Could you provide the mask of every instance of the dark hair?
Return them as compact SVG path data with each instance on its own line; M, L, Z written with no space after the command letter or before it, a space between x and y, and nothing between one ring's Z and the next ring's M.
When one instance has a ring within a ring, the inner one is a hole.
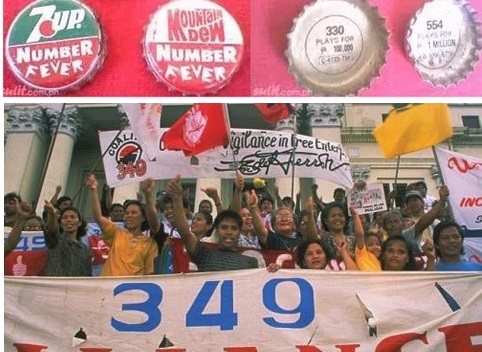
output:
M10 192L4 195L4 203L7 202L9 202L16 199L20 202L22 202L21 196L18 194L14 192Z
M59 198L58 198L56 202L56 204L57 206L66 201L68 201L72 202L72 199L68 196L63 196Z
M26 221L33 219L37 219L40 223L41 227L41 231L45 233L46 231L46 225L43 219L39 216L35 214L33 214L28 217L27 217Z
M269 201L273 206L274 204L274 202L272 198L270 197L265 197L261 198L259 205L260 203L260 205L266 201Z
M330 213L332 209L338 208L341 209L345 217L345 226L343 230L344 233L347 233L350 224L349 223L349 216L347 212L347 210L343 203L339 202L331 202L326 205L323 210L321 215L322 221L322 225L324 230L329 231L327 223L328 218Z
M384 264L383 257L386 251L393 242L399 241L404 243L407 250L408 262L405 266L403 270L406 271L417 271L417 266L416 261L411 245L405 237L401 235L395 235L390 237L383 243L382 248L381 254L380 254L382 270L386 270Z
M196 213L195 212L194 217L199 214L205 219L207 224L210 225L214 224L213 223L213 219L212 215L205 211L200 211Z
M205 203L209 204L209 205L211 208L212 210L213 206L210 200L206 199L203 199L199 204L198 209L201 205L201 204Z
M138 206L144 219L144 220L141 224L141 232L145 231L149 229L149 224L148 226L146 212L144 205L139 201L137 200L128 200L124 202L124 211L131 205L133 205Z
M64 213L68 211L72 211L76 213L81 223L80 224L78 230L77 228L76 238L79 239L84 236L86 235L87 224L81 215L79 210L76 208L72 206L68 206L61 210L59 219L59 223ZM60 225L60 229L62 233L64 231L63 230Z
M327 243L319 239L315 239L317 240L312 240L304 241L297 247L296 252L297 257L296 261L297 265L301 268L306 268L304 257L308 248L310 245L315 243L320 245L324 252L327 260L327 263L334 259L334 255Z
M295 207L295 203L293 199L289 196L286 196L282 198L282 203L289 203L293 210Z
M463 228L457 223L454 221L450 220L448 221L444 221L439 223L434 227L433 232L433 240L435 248L436 254L439 257L441 257L438 247L439 245L441 232L447 228L451 227L455 227L459 234L460 234L463 243L463 241L465 237ZM462 255L464 254L463 245L460 254Z
M235 211L230 209L226 209L226 210L221 211L216 217L210 231L208 231L207 236L211 235L215 229L217 229L219 225L223 220L227 219L231 219L235 220L241 232L242 224L242 219L238 212Z
M170 203L172 204L173 202L172 198L168 194L164 194L161 199L161 203L164 205ZM182 197L183 207L185 208L189 208L189 202L186 197Z
M124 206L122 204L118 203L114 203L111 205L110 212L112 212L115 207L120 207L124 209Z
M414 186L416 187L420 186L424 188L426 190L427 190L427 186L425 182L423 181L418 181L416 182L415 182Z

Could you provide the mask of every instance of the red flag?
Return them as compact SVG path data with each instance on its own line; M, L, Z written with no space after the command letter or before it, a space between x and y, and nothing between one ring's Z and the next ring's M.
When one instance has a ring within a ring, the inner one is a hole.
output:
M182 150L186 156L192 156L213 148L218 146L227 145L229 140L228 132L222 104L195 104L163 135L162 140L165 148L171 150Z
M281 120L288 118L291 114L293 109L290 104L273 103L269 104L254 104L259 110L263 117L264 121L270 124L274 124Z

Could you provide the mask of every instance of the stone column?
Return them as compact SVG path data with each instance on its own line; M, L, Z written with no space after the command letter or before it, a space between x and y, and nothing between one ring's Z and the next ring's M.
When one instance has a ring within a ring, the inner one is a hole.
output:
M12 106L5 114L7 124L6 129L5 154L4 157L4 193L13 192L19 193L24 201L32 202L37 195L40 180L39 176L42 170L44 159L48 149L48 128L46 118L43 110L37 106L24 107L16 106Z
M308 104L307 110L311 119L312 135L313 137L326 140L337 143L341 143L341 120L345 113L344 104ZM334 189L340 187L340 186L328 181L321 179L314 179L314 182L319 186L318 191L318 195L323 197L324 202L329 202L333 200L333 193Z
M77 106L66 107L61 117L61 122L52 150L44 181L41 190L40 196L36 209L37 213L41 213L43 208L43 203L45 199L50 199L54 193L57 185L60 185L64 191L66 189L74 145L77 137L82 133L82 125L79 116ZM55 110L47 109L46 114L49 121L50 129L53 139L56 131L59 120L59 112ZM42 175L40 169L39 177Z

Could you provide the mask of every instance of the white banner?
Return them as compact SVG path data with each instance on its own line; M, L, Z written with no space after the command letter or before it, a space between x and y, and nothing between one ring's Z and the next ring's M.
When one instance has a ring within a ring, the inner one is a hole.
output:
M179 174L184 178L216 177L235 179L235 170L239 169L245 177L271 177L275 178L292 177L293 163L295 177L313 177L327 180L346 188L351 188L353 184L350 167L349 160L340 144L305 136L297 135L296 138L286 132L237 129L231 129L231 141L232 149L219 147L191 158L187 157L181 152L164 150L163 146L159 142L159 150L155 161L151 161L146 158L142 148L137 141L132 131L124 131L117 139L107 153L103 160L108 184L112 187L133 182L137 182L150 177L157 179L170 179ZM103 153L112 141L117 131L100 132L100 141ZM167 130L161 128L161 135Z
M449 199L455 220L462 226L472 231L482 231L482 160L470 156L439 148L435 148L440 168L441 174L446 185L448 186L450 193Z
M328 272L313 270L281 270L275 273L268 273L265 268L225 272L115 278L5 278L4 351L13 352L52 351L56 352L85 351L163 351L159 346L162 341L172 343L169 351L206 352L242 351L247 352L380 352L384 351L423 352L443 352L479 351L482 347L482 284L480 273L407 273Z
M128 117L130 125L140 144L150 158L150 159L154 159L157 152L156 146L160 138L160 122L162 110L162 104L142 103L127 103L122 105Z
M372 213L387 210L386 200L384 191L383 184L379 183L374 183L372 184L367 184L365 188L361 190L357 190L353 189L347 193L347 200L349 205L353 205L357 211L358 215Z

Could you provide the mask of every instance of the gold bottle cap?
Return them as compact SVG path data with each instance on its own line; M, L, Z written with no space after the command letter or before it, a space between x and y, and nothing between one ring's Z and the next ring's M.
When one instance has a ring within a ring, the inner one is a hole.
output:
M456 84L474 70L475 65L479 59L482 39L480 25L475 16L475 11L463 0L434 0L425 4L415 15L412 19L406 37L406 50L415 67L423 79L436 86L442 86L446 87L452 84Z
M303 10L295 20L291 31L288 35L288 47L285 53L289 62L289 69L300 85L310 90L313 95L332 96L341 96L357 94L360 89L368 87L372 79L379 75L380 68L383 66L388 48L388 38L389 34L384 24L385 20L381 18L376 8L371 6L364 0L319 0L305 6Z

